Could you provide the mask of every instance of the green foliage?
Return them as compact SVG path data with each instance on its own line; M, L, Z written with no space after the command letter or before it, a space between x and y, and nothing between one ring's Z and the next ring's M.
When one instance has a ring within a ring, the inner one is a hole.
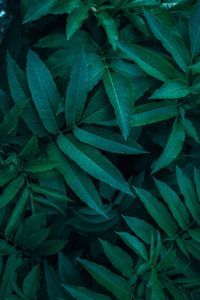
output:
M200 1L166 0L21 0L8 2L7 11L10 24L0 47L1 66L0 81L0 300L101 300L199 300L200 296L200 137L199 108L200 84Z

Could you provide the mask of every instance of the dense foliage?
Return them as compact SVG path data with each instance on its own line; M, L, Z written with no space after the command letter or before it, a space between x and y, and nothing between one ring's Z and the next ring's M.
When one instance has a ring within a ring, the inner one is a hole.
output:
M0 300L64 300L68 299L89 300L107 300L111 299L126 300L200 300L200 294L200 127L200 1L180 0L166 1L148 0L10 0L5 14L1 14L3 27L6 32L0 48L1 71L0 76L0 277Z

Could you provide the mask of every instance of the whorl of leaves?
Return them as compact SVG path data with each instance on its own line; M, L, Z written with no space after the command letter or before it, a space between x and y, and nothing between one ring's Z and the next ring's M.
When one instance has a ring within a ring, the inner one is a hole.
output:
M0 53L1 66L0 79L0 299L5 300L99 300L117 299L122 300L200 300L200 140L199 136L200 126L200 1L186 0L163 1L155 0L21 0L8 2L8 13L11 17L10 26L1 44Z

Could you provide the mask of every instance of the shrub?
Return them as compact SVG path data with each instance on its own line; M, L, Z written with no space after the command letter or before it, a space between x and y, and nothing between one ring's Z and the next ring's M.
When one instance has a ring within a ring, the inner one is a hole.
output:
M89 300L100 299L197 300L200 296L200 196L199 147L200 42L200 1L176 0L172 1L144 0L31 0L9 1L6 13L9 27L1 44L0 139L0 299L5 300L63 300L68 299Z

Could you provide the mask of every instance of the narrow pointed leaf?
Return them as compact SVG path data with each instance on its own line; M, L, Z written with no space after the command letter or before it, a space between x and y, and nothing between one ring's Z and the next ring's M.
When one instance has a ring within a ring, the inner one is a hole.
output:
M112 293L117 299L122 300L120 299L128 300L130 297L131 286L129 284L124 278L115 274L105 267L101 265L94 263L84 259L78 259L78 260L81 264L90 274L96 281L106 289Z
M74 286L72 286L64 284L63 286L66 291L73 297L78 300L111 300L111 298L110 297L105 295L101 293L97 293L90 290L84 287Z
M103 27L107 35L108 40L111 45L115 51L116 49L116 43L118 39L117 25L115 21L108 13L105 12L101 12L97 14L97 17L100 23Z
M180 37L180 36L176 35L173 30L168 30L171 28L168 28L162 23L156 19L153 15L146 11L145 12L145 16L150 27L153 33L157 39L161 41L164 47L172 56L181 69L186 72L189 61L189 54L185 45L183 41Z
M87 81L88 71L86 58L84 50L83 49L79 58L76 62L72 70L72 72L71 76L67 90L65 104L65 118L67 126L70 128L74 127L75 123L79 120L82 114L86 100L87 94Z
M128 233L124 232L117 232L117 233L122 240L123 240L125 244L133 250L137 255L141 256L144 260L148 261L148 256L146 248L144 244L139 239L132 235Z
M149 213L156 222L166 233L169 237L174 237L177 229L177 226L166 207L159 201L150 193L140 188L135 188L135 190L139 198L142 202L146 208Z
M102 206L102 202L96 189L95 186L89 176L72 161L64 157L62 154L55 145L51 144L48 148L48 154L50 158L57 162L57 167L58 171L62 174L66 182L69 186L80 199L88 206L93 209L98 213L103 215L106 216L106 215L103 210Z
M15 104L4 117L3 121L0 124L0 138L3 138L11 134L17 127L19 120L19 118L22 114L25 108L27 103L26 102L22 102L19 104Z
M160 192L160 193L164 200L167 204L169 209L174 217L176 221L182 229L185 229L189 223L190 222L190 218L187 210L184 204L175 192L165 183L160 181L161 180L156 179L155 181L156 185Z
M0 196L0 208L5 206L6 205L11 201L13 200L13 199L16 195L20 189L23 185L25 180L23 175L19 175L18 177L11 181L3 191L1 195Z
M28 188L25 188L16 205L12 212L10 217L8 221L5 229L5 233L7 236L11 235L16 228L16 226L18 226L26 205L29 197L29 192Z
M29 85L31 92L32 97L37 111L39 115L44 126L48 132L55 134L58 132L58 126L56 120L55 114L60 98L54 81L52 76L47 68L41 60L37 54L30 50L29 50L27 62L27 76Z
M123 217L125 221L131 230L142 240L148 244L150 244L151 243L152 235L153 234L155 233L155 229L152 225L141 219L134 217L125 216Z
M120 135L111 130L98 127L90 126L86 126L81 128L77 127L75 128L73 132L77 139L79 139L81 142L86 143L102 150L114 153L129 154L140 154L145 153L145 152L142 147L136 142L133 139L129 138L125 141Z
M169 136L165 147L161 155L152 165L152 173L154 173L165 167L166 167L174 161L177 157L182 149L185 139L185 132L183 127L178 120L175 120L173 126L172 130Z
M27 80L26 76L9 54L7 56L7 68L8 82L11 94L15 104L19 104L22 102L26 102L27 100L27 104L22 114L22 117L25 123L31 132L40 137L45 136L46 134L45 130L37 113L35 109L35 108L31 102L31 94L29 89Z
M81 26L85 19L89 18L88 17L89 6L85 5L81 5L81 6L73 10L73 12L68 16L66 28L67 39L71 39L70 38Z
M136 99L134 94L132 88L130 81L126 78L116 73L110 72L108 68L107 67L107 71L104 76L104 84L107 94L112 105L114 109L117 120L117 122L123 135L126 140L128 136L130 129L130 124L131 116L133 112L134 104Z
M173 81L168 81L158 89L151 95L150 99L177 99L186 97L189 93L189 87L187 83L185 81L181 80L171 80Z
M117 246L115 246L108 242L103 240L100 240L100 242L107 257L110 261L113 266L120 271L122 275L126 277L130 277L133 271L132 269L133 267L133 260L131 256L123 250Z
M132 116L131 123L133 127L137 126L141 126L155 123L167 120L175 117L178 115L178 111L176 103L172 103L165 101L160 102L162 103L154 102L137 106Z
M198 0L197 0L195 5L194 6L191 17L189 23L189 31L190 39L191 55L191 59L195 58L200 52L200 26L199 22L200 14L200 1Z
M160 54L148 48L143 47L136 45L131 45L120 42L119 44L118 42L118 47L121 51L127 55L128 59L132 60L142 69L148 74L156 78L161 81L165 82L171 79L181 78L182 76L180 74L172 64Z
M200 211L200 206L195 189L193 184L187 175L178 167L176 169L176 175L178 184L181 192L183 196L187 207L193 218L195 218L199 215Z
M23 293L24 293L26 297L32 297L36 296L36 294L40 284L40 270L38 265L34 267L33 268L28 274L25 278L23 284Z
M104 156L97 150L89 146L84 145L77 140L71 135L63 136L65 135L58 135L57 142L61 150L84 170L92 176L123 192L130 194L130 189L127 183L122 175L118 169Z

